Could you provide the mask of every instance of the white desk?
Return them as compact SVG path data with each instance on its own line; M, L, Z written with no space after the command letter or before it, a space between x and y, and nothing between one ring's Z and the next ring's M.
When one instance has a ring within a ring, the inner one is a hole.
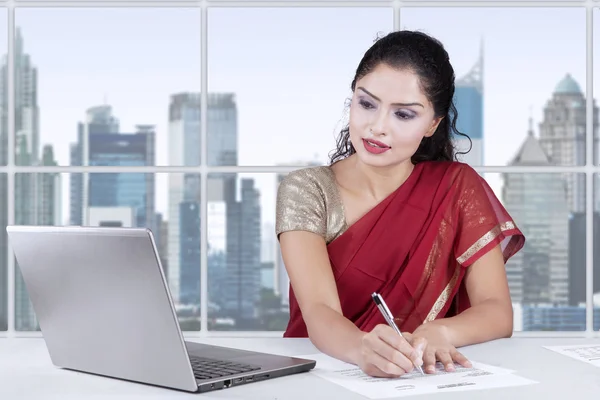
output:
M51 364L43 340L38 338L0 339L0 400L37 399L83 400L94 399L150 400L159 399L233 399L280 400L333 399L356 400L365 398L308 373L274 379L204 394L191 394L70 371L58 369ZM462 351L473 360L515 370L519 375L541 382L534 385L490 390L452 393L430 396L414 396L418 399L462 400L467 399L539 399L598 399L600 395L600 368L563 356L541 347L547 345L558 345L600 343L600 340L512 338L466 348ZM285 355L298 355L314 353L315 349L307 340L271 338L258 339L218 338L203 342ZM202 341L198 339L186 339L190 341Z

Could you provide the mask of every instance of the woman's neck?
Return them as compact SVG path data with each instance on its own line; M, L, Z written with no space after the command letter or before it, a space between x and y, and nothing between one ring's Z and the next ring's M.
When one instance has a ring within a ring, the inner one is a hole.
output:
M406 181L413 171L414 167L410 159L396 165L384 167L375 167L362 163L358 157L354 155L353 159L350 160L353 173L356 177L358 185L362 186L367 191L368 195L378 201L382 200L401 186Z

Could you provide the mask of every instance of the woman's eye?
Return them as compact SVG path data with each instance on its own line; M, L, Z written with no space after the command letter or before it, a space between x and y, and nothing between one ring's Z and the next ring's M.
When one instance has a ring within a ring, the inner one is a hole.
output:
M401 119L407 120L410 119L411 119L415 116L411 113L410 113L402 111L398 111L397 113L396 111L396 116Z
M359 103L363 108L368 109L373 108L373 105L367 101L365 100L359 100Z

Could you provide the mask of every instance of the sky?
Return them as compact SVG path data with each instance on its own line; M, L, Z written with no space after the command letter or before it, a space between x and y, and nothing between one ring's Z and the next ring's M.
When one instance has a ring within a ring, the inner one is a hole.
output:
M235 92L238 107L239 165L265 165L314 160L325 163L343 116L345 100L351 95L349 87L358 62L377 36L394 30L392 8L210 8L208 15L208 90L212 92ZM163 8L159 9L24 8L15 10L15 21L22 31L26 50L38 70L41 144L52 143L60 166L69 164L69 144L75 141L77 123L84 120L86 108L105 103L110 104L121 123L121 132L133 132L135 124L155 124L157 132L157 165L168 165L168 96L181 91L201 91L200 12L196 9ZM401 28L424 30L440 39L447 49L458 78L468 72L479 56L480 40L484 40L484 144L486 165L504 165L512 157L525 137L530 115L534 118L536 128L542 117L542 109L558 82L569 72L586 92L585 8L450 8L404 8L401 13ZM264 220L273 222L276 190L275 174L253 174L261 191ZM168 209L167 175L157 176L157 209L165 214ZM63 180L63 219L68 218L68 181ZM0 40L6 53L6 29L0 29ZM500 180L491 177L492 186L500 196ZM600 33L596 28L594 44L600 43ZM597 10L594 17L600 22Z

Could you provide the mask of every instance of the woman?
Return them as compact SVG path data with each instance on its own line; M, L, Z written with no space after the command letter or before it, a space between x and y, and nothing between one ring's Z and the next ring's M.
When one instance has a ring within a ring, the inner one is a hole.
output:
M450 372L456 363L469 367L470 363L456 348L512 335L513 318L511 301L504 267L507 260L523 247L525 239L485 181L468 165L453 161L454 151L451 138L455 131L456 110L453 104L454 74L447 52L438 41L420 32L396 31L378 40L363 56L351 86L353 92L348 127L342 131L330 165L302 169L290 173L281 183L278 191L276 229L284 261L290 280L290 319L285 337L309 337L316 347L325 354L359 366L368 375L383 377L400 376L421 365L427 373L434 373L437 360ZM404 338L387 325L371 298L371 292L379 292L387 303Z

